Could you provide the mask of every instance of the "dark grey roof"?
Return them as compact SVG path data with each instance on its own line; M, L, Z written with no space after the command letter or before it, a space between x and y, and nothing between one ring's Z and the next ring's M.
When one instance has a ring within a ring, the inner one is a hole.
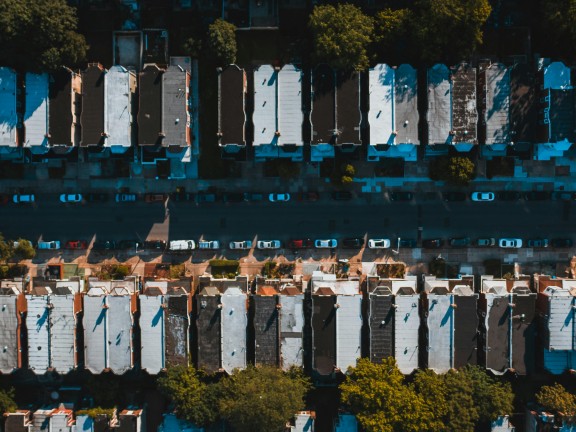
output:
M221 135L220 140L221 145L233 144L240 145L245 145L245 125L246 121L245 106L246 84L246 75L244 70L235 65L231 65L219 73L219 101L218 130Z
M477 126L478 118L476 104L476 69L464 64L459 64L452 72L452 127L455 134L453 139L453 143L458 143L463 142L477 144Z
M221 334L221 311L218 307L220 300L220 296L205 296L199 295L197 298L197 313L196 324L197 328L198 360L198 368L206 370L208 372L214 372L219 370L221 353L220 354Z
M9 413L9 415L5 414L4 431L7 432L30 432L29 426L25 424L30 422L30 416L23 413Z
M185 147L190 144L189 127L189 114L188 110L189 94L189 86L190 74L185 70L177 66L169 66L162 77L163 82L162 107L162 130L165 135L162 145L169 146L175 145L176 146Z
M513 302L516 306L513 308L512 325L512 368L520 375L531 374L534 370L536 330L536 323L535 319L536 311L536 294L532 293L525 295L512 294Z
M509 326L510 313L509 312L509 300L507 296L500 296L487 294L488 297L492 296L492 306L488 308L485 319L485 367L496 372L504 372L509 366L510 347L509 344L510 339Z
M394 320L393 295L371 295L370 297L370 313L369 317L370 335L370 360L376 363L380 363L383 358L394 356Z
M360 103L360 81L358 72L354 72L350 74L339 74L337 83L336 98L336 109L337 117L336 122L339 133L337 140L337 144L361 144L360 135L360 124L361 120Z
M570 89L560 90L550 89L550 134L548 138L549 142L558 142L567 139L570 143L574 143L576 134L575 127L575 122L574 89Z
M161 108L162 104L162 78L163 70L159 69L157 65L152 64L146 66L140 74L139 90L138 132L140 145L154 145L161 144L162 139L159 134L162 130Z
M335 144L335 138L334 131L336 127L335 96L335 77L334 72L328 65L320 65L314 70L312 83L313 87L312 108L311 116L312 130L311 142L314 144L325 143Z
M171 367L179 365L183 365L187 366L189 364L188 355L189 316L188 295L175 295L166 297L166 301L168 305L164 316L165 332L165 362L167 367Z
M511 129L512 139L515 142L535 142L538 128L538 113L539 105L537 102L537 90L538 84L535 76L531 69L528 65L518 64L511 70L511 89L510 112Z
M476 365L478 361L478 339L479 321L477 311L477 295L471 296L454 296L454 302L457 306L454 310L454 367L459 368L469 364Z
M82 92L83 98L82 102L81 129L82 133L81 140L81 146L98 145L104 141L104 137L101 135L105 132L104 117L105 91L105 81L106 71L100 64L89 64L87 69L82 72Z
M73 72L63 69L51 75L49 85L49 132L50 136L49 141L51 145L63 145L70 146L74 145L72 131L73 116L72 114L74 109L72 96L73 92L72 87L72 80L75 75ZM75 92L75 99L80 98Z
M277 296L264 296L254 295L253 300L255 351L255 365L279 366L279 342L278 323Z
M313 359L313 368L319 375L329 375L334 371L334 367L336 363L336 315L334 307L336 296L320 296L312 295L313 311L312 315Z

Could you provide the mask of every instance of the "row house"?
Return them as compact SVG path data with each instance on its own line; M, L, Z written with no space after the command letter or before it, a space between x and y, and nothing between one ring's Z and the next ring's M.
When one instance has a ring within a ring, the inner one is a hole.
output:
M22 288L22 281L3 281L0 287L0 344L2 348L0 351L0 373L5 374L10 374L15 370L22 367L22 345L21 338L23 323L23 318L26 308L26 303Z
M561 374L567 371L576 370L576 338L574 312L576 308L576 279L552 278L548 276L540 275L535 278L537 294L537 308L540 319L540 336L543 353L543 368L552 374Z
M418 129L419 117L417 103L417 72L412 66L405 64L395 67L391 67L386 64L378 64L368 72L369 88L369 101L368 122L370 127L368 153L368 161L377 161L386 157L401 158L407 161L417 161Z
M311 278L312 314L311 320L312 332L312 369L320 376L327 376L339 371L345 373L349 367L355 367L357 359L361 357L361 337L362 321L360 283L358 278L342 279L337 279L335 274L327 274L320 271L314 271Z
M25 78L25 104L24 121L25 137L23 146L29 149L34 154L44 154L48 152L49 148L50 125L49 106L49 75L45 73L41 74L26 73Z
M224 154L233 154L237 153L246 146L246 112L247 78L244 70L235 65L230 65L224 69L219 69L218 74L218 133L219 145Z
M17 108L17 77L16 73L13 69L5 67L0 67L0 154L7 159L11 154L18 153L17 149L19 144L17 130L18 119Z
M481 316L481 347L479 359L480 363L495 374L502 374L507 371L511 371L521 375L531 374L534 370L536 327L536 294L530 290L530 276L521 275L514 279L495 279L491 276L482 276L481 281L481 292L479 304L479 309Z
M32 415L30 420L31 432L52 431L52 430L62 432L77 432L76 424L72 410L62 404L56 408L52 407L46 407L36 410Z

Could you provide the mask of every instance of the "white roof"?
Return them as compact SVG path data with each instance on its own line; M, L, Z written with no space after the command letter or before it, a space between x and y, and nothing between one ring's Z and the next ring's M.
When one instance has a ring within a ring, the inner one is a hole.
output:
M313 293L320 288L330 288L335 294L344 295L355 295L359 293L360 285L359 280L337 280L336 275L329 273L324 273L320 271L314 271L312 277L311 285Z
M349 367L355 367L357 359L361 357L361 336L362 322L361 303L362 299L361 295L356 295L352 296L348 295L339 295L336 302L339 306L336 310L336 367L345 373Z
M437 64L428 70L428 102L427 119L429 132L428 133L429 144L445 144L449 137L449 133L452 129L452 85L450 79L450 72L447 66L443 64Z
M90 417L87 415L77 415L75 421L76 419L76 429L77 431L88 432L93 432L94 430L94 420Z
M4 67L0 67L0 146L16 147L16 127L18 120L16 110L16 74L14 70Z
M554 89L558 90L567 89L571 88L571 71L569 67L565 66L563 62L553 62L544 69L544 76L543 89Z
M396 144L419 144L418 135L418 127L419 117L417 103L417 72L410 64L401 64L395 71L394 104L395 112L394 114L395 128L397 132L396 140Z
M395 140L393 133L395 129L394 122L394 80L395 70L386 64L378 64L369 70L369 99L370 107L368 115L368 119L370 127L370 145L387 144L394 144Z
M221 340L222 362L223 369L230 375L235 368L244 369L246 366L246 331L247 325L246 296L240 288L232 287L227 289L221 297L222 310L221 315Z
M416 285L417 283L416 279L417 278L408 276L404 279L396 280L392 280L392 292L393 294L397 294L400 289L403 288L412 288L413 292L416 293L417 289Z
M17 296L7 295L0 295L0 372L3 374L8 374L18 367L18 339L17 335L18 325L17 300Z
M397 307L394 315L395 319L395 357L400 371L404 374L411 374L418 366L418 339L420 318L418 311L418 295L400 295L395 297L395 303Z
M437 373L442 374L448 372L453 366L453 356L454 348L453 344L454 334L454 315L452 306L453 300L453 295L442 295L428 294L428 315L427 319L428 333L428 367Z
M303 75L301 69L291 64L287 64L277 73L278 81L278 130L280 133L278 140L278 145L290 144L303 146L302 127L303 120L302 101L302 81Z
M280 347L281 365L284 370L286 370L293 366L299 367L303 367L303 341L302 336L304 324L303 305L303 295L290 296L280 295L278 299L281 309L279 310L280 328Z
M263 65L254 70L254 110L253 114L254 134L253 146L271 144L276 142L275 132L277 131L277 108L278 104L277 97L277 92L278 74L271 65Z
M151 374L158 374L165 366L165 348L164 344L165 340L164 331L164 309L162 305L164 301L164 296L152 296L140 295L140 315L141 343L141 368Z
M51 366L57 371L62 374L68 373L76 367L76 346L75 342L76 338L76 319L74 307L74 295L50 295L50 302L53 306L50 312L50 321L51 325L50 332L50 344Z
M486 82L486 105L485 110L486 132L486 144L508 144L510 140L510 68L497 63L492 65L485 70Z
M295 414L294 419L295 417L294 426L290 426L290 432L313 432L314 428L314 419L309 411L300 412Z
M552 296L548 297L549 304L548 309L547 329L549 333L549 345L547 348L555 350L573 350L576 348L574 344L574 311L573 309L574 299L573 295L567 296Z
M486 293L490 293L495 294L501 296L508 294L506 283L506 281L501 279L497 280L483 279L482 282L481 292Z
M36 146L48 146L48 140L46 136L49 130L48 114L49 96L49 85L48 74L38 74L26 73L26 99L25 104L26 106L24 118L25 134L25 147Z
M109 308L107 314L107 322L108 326L107 331L107 335L109 351L108 357L109 361L109 368L116 374L122 374L133 367L132 356L132 334L133 318L131 310L131 296L126 295L124 296L108 296L107 300Z
M104 107L105 113L105 131L108 135L105 144L108 147L114 146L131 147L131 99L130 82L134 74L121 66L117 65L111 67L105 76L105 102Z
M26 320L26 324L28 329L28 359L30 368L37 374L44 374L50 367L50 336L49 338L50 311L48 307L49 300L49 296L33 296L27 295L27 307L28 311Z
M108 344L106 338L107 314L110 312L104 307L106 304L106 297L102 296L101 297L86 295L83 298L83 319L84 333L85 355L85 367L93 373L98 374L102 372L108 365L108 355L107 350Z

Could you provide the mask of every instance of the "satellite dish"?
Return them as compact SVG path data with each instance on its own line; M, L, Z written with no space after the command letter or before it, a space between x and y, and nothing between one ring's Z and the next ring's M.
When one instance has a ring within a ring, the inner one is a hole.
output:
M50 393L50 396L52 400L58 400L59 398L59 393L56 391L54 391Z

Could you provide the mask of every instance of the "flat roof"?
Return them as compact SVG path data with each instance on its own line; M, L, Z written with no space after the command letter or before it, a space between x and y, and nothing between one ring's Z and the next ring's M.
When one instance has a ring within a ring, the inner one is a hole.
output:
M170 65L162 76L162 130L165 135L163 142L164 146L174 146L187 147L190 143L190 137L189 130L190 120L188 110L190 75L187 71L180 67Z
M221 354L220 350L222 333L221 328L221 309L218 307L220 303L220 296L206 296L201 294L197 296L197 315L196 322L198 338L197 342L198 348L198 368L206 370L208 372L215 372L219 370L221 363Z
M89 64L87 69L82 72L82 92L83 98L82 102L81 127L82 134L81 141L81 146L97 145L104 141L102 135L105 131L106 106L105 101L106 71L100 64Z
M113 341L113 343L109 344L108 353L109 368L116 374L122 374L133 367L132 354L133 350L132 335L133 318L131 310L131 295L112 295L107 298L108 307L107 314L107 337L109 341Z
M280 135L278 138L278 145L292 145L303 146L302 126L303 122L302 95L302 89L303 73L301 69L292 64L287 64L277 73L278 81L278 128Z
M337 128L339 133L337 140L337 144L361 144L360 133L360 126L362 118L360 108L360 77L358 72L353 72L349 74L339 74L337 83L336 98Z
M81 78L73 72L65 69L61 69L50 76L49 95L49 119L48 124L50 137L49 140L51 145L63 145L70 146L74 145L73 119L73 112L77 109L74 105L74 99L73 80L77 80L77 85L80 85Z
M484 70L485 78L485 101L486 105L485 110L486 134L486 144L506 144L510 143L510 97L511 91L510 72L510 68L498 63L494 63Z
M139 76L139 100L138 123L138 139L140 145L155 145L161 142L160 133L162 129L161 109L162 105L162 77L163 71L156 64L147 64Z
M139 295L140 306L139 304L140 316L139 323L141 331L141 368L151 374L158 374L165 366L165 346L164 348L165 334L164 309L162 306L164 302L164 296L160 295L157 296Z
M96 296L84 295L83 300L83 318L85 353L85 368L95 374L100 374L108 365L107 356L108 358L106 334L107 309L104 308L106 304L106 297L102 296Z
M279 310L280 330L280 353L281 367L286 370L293 366L299 367L303 367L303 340L304 318L303 304L304 296L302 293L297 295L279 295L278 301L282 308Z
M391 295L386 295L370 294L369 299L369 312L370 342L370 361L379 363L385 358L394 356L394 314L393 301L394 297Z
M221 295L222 312L221 316L222 334L221 342L222 362L222 367L226 372L230 374L237 368L241 369L245 368L247 363L246 356L246 333L247 325L246 294L239 288L228 288L225 293Z
M400 371L404 374L409 374L418 368L419 352L418 354L420 317L418 311L418 303L419 297L416 293L412 295L396 295L395 300L396 308L394 316L395 322L395 339L394 343L395 347L395 356Z
M455 133L452 143L466 143L477 144L477 127L478 117L476 105L476 69L466 64L460 64L452 70L452 129Z
M12 69L4 67L0 67L0 146L17 147L16 128L18 120L16 109L16 72Z
M254 70L253 74L254 82L254 108L253 115L254 135L253 146L276 144L277 138L276 133L277 129L278 109L277 89L278 81L278 75L274 68L270 65L262 65Z
M27 314L26 323L28 330L28 360L29 366L36 374L43 375L50 367L50 336L49 332L50 318L50 309L47 307L49 302L49 296L31 296L27 295Z
M370 145L393 144L396 136L392 133L395 131L394 112L394 88L395 70L386 64L377 64L375 67L370 69L368 74L369 80L369 103L370 107L368 115L368 119L370 127Z
M454 348L453 343L454 321L453 296L441 294L428 294L427 299L428 301L426 322L428 330L428 362L427 367L439 374L447 373L453 366L453 352Z
M515 304L512 329L512 368L520 375L530 374L534 371L535 365L535 356L536 324L535 320L536 314L536 293L532 293L523 295L517 294L512 294L513 302ZM522 316L522 319L514 318L514 316Z
M406 64L402 64L395 70L394 101L395 113L394 117L395 123L395 129L397 133L396 140L396 144L419 144L418 133L418 126L419 118L417 102L417 71L410 65Z
M544 68L543 77L543 89L553 89L558 90L571 88L571 69L562 62L553 62Z
M509 329L510 325L509 318L509 300L508 295L501 295L489 293L485 293L486 301L485 336L485 342L486 368L491 370L495 373L500 374L504 373L510 366L509 362L510 350L510 334Z
M548 342L545 346L546 349L559 351L560 350L572 351L574 348L574 341L575 333L572 325L566 327L566 318L573 316L573 305L574 299L572 295L567 296L552 296L548 297L548 309L545 313L549 316L545 325Z
M25 79L26 81L26 95L24 120L25 132L25 146L48 146L48 140L47 136L49 129L48 124L49 118L48 114L49 108L49 85L48 74L38 74L26 73Z
M361 309L362 299L362 295L338 295L336 301L339 306L336 310L336 365L344 374L349 367L355 367L357 361L361 356L361 333L363 321Z
M427 118L428 128L428 144L446 144L450 139L450 133L452 129L452 84L450 78L450 72L447 66L443 64L437 64L427 70L428 100Z
M312 346L313 354L313 368L319 375L330 375L334 370L334 366L336 363L336 311L334 307L336 296L324 296L312 295L312 336L313 342Z
M255 365L279 366L279 361L278 355L279 351L279 328L277 304L277 300L276 296L269 296L255 295L253 298L253 318L255 345Z
M574 143L576 139L575 122L575 102L574 89L567 89L563 90L557 89L550 89L549 132L548 141L553 143L567 140L569 143Z
M454 295L454 302L457 306L453 312L454 316L454 367L458 369L466 365L476 365L478 362L478 328L479 322L477 305L478 301L478 295L466 296Z
M106 84L105 87L105 110L106 114L105 123L105 131L108 135L105 141L105 147L117 146L126 147L131 147L132 107L132 91L131 87L135 78L133 72L129 71L122 66L117 65L110 68L105 77Z
M245 125L246 121L245 100L247 89L246 75L244 70L235 65L230 65L219 73L219 92L218 96L219 102L219 121L218 128L221 135L220 140L221 145L233 144L242 146L245 145Z
M166 367L172 367L180 365L188 366L189 362L189 338L190 316L190 306L187 294L181 295L172 295L164 296L168 306L164 315L164 335L165 359Z
M539 125L538 117L539 103L537 104L539 88L536 77L529 66L525 64L517 64L511 71L511 90L510 113L511 134L513 142L536 142L538 133Z
M313 91L311 109L312 136L311 139L312 144L335 144L335 139L334 132L336 128L335 83L335 77L334 72L328 65L320 65L314 69L313 74L312 83Z
M77 367L76 350L76 330L77 326L75 305L75 297L72 293L67 295L50 295L50 302L53 306L50 312L51 327L50 330L50 343L51 367L60 373L65 374L71 371Z

